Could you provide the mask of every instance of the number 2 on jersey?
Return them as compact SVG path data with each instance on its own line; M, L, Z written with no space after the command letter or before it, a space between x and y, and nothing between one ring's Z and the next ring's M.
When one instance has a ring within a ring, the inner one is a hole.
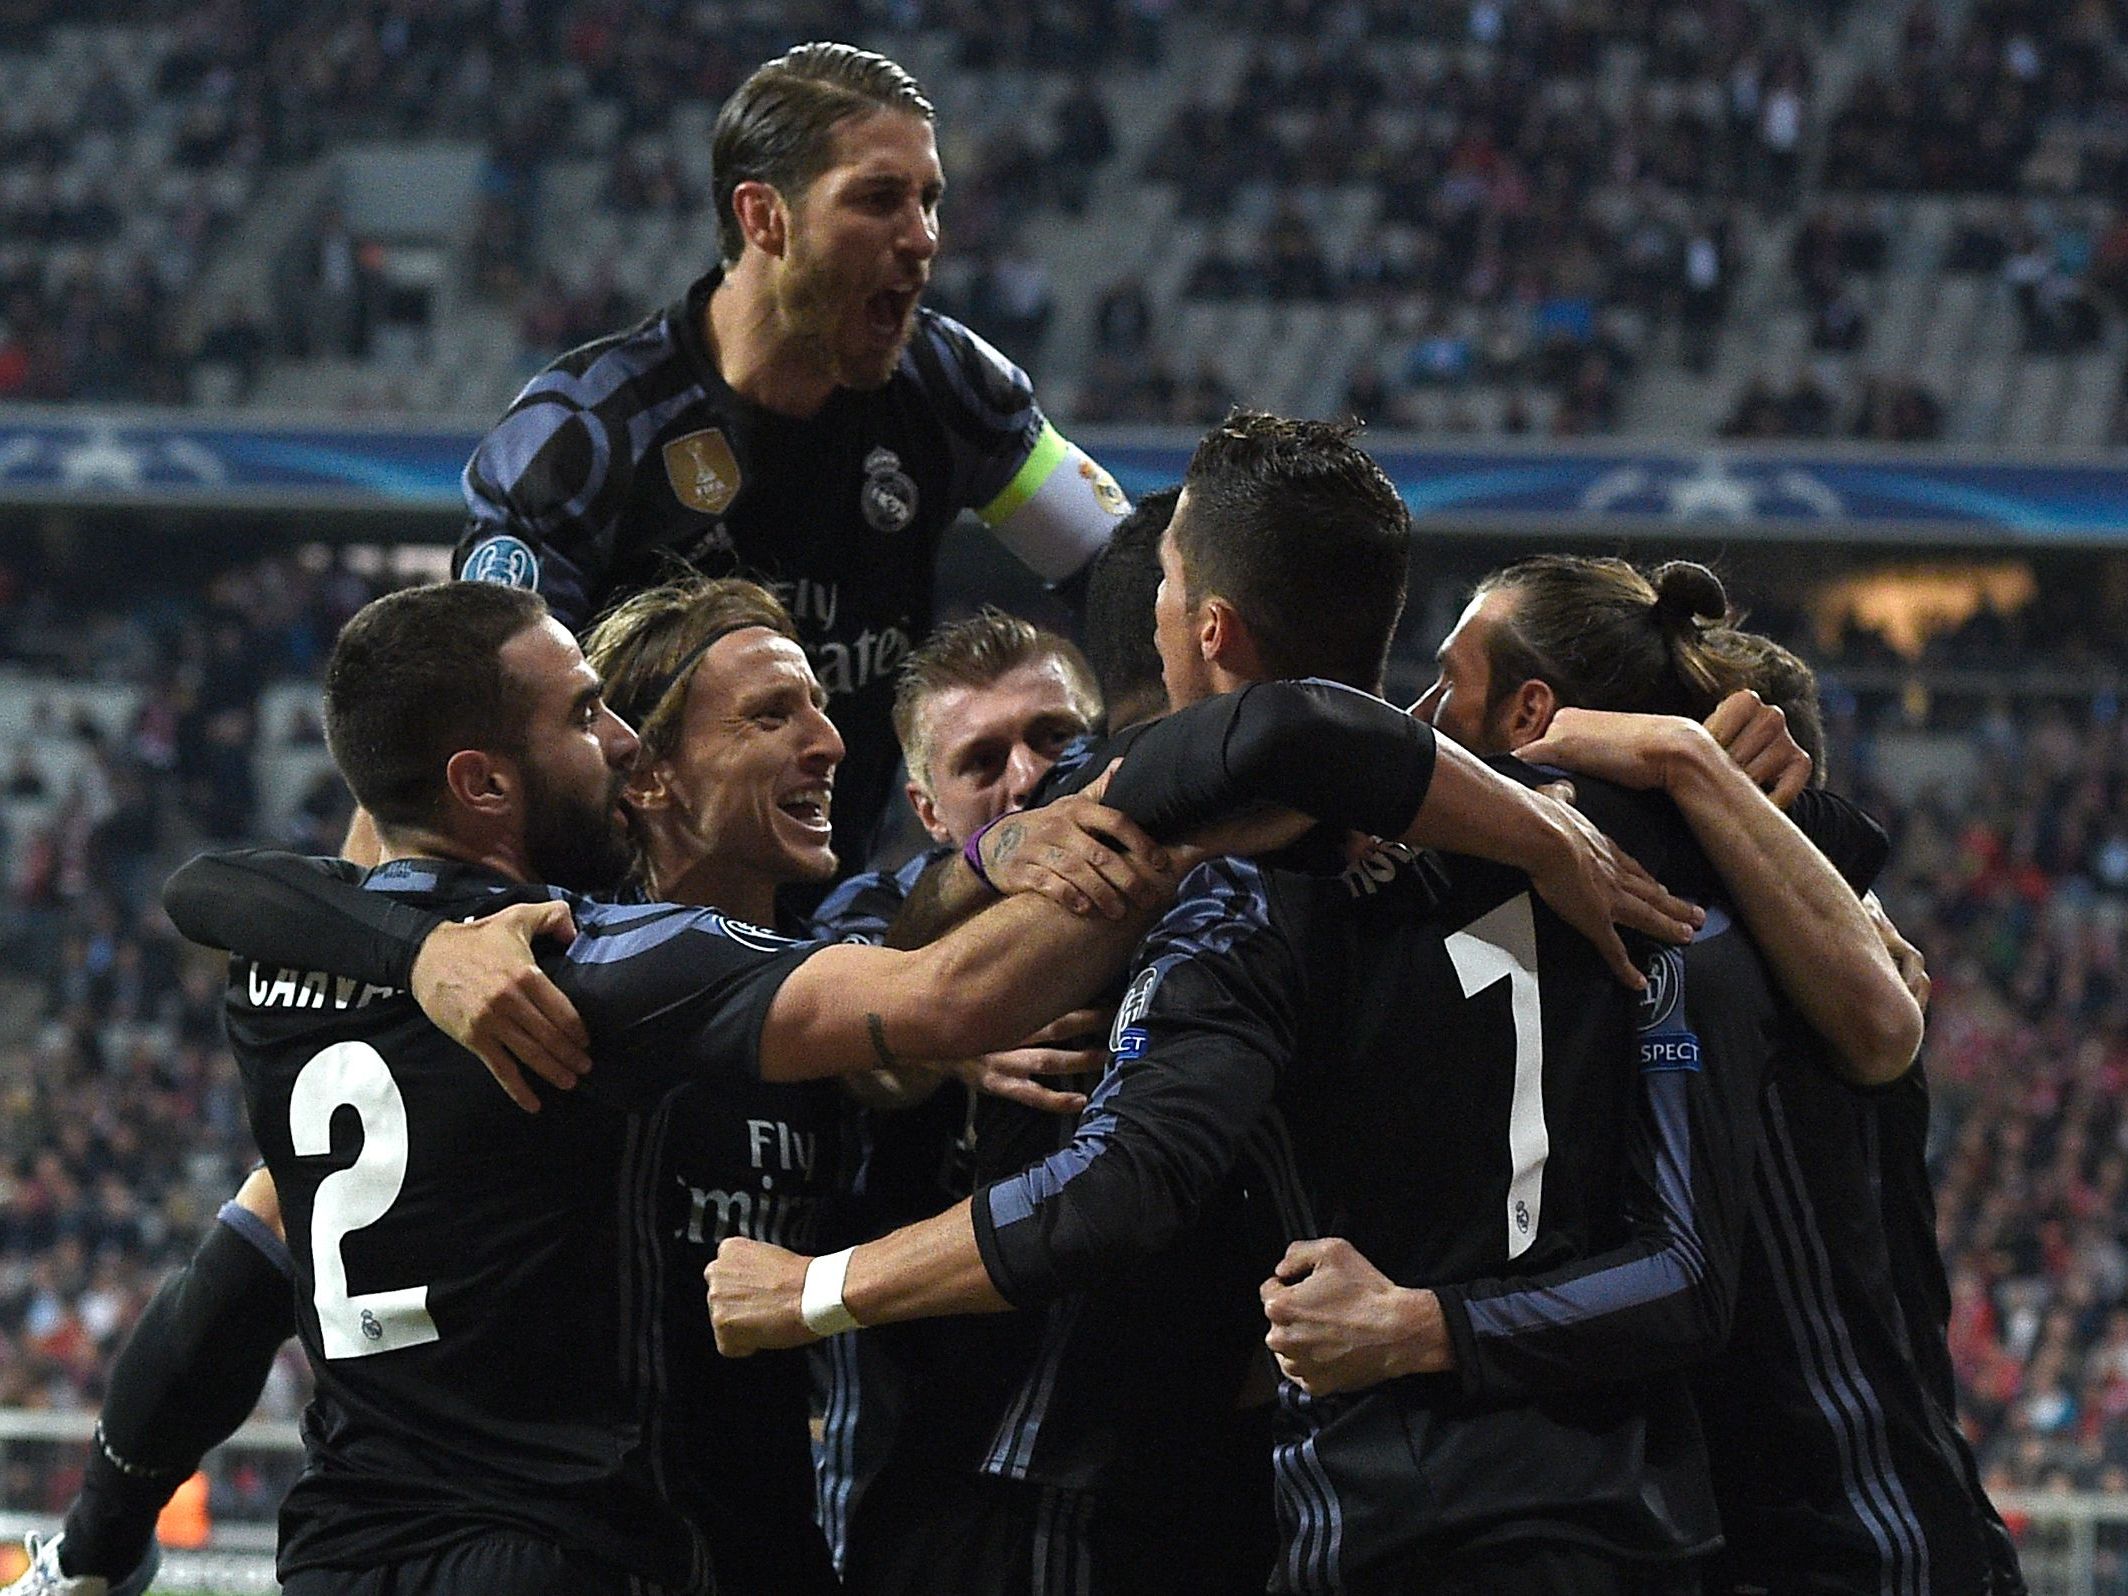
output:
M1509 983L1516 1060L1508 1132L1511 1171L1506 1204L1507 1258L1516 1258L1534 1242L1541 1215L1543 1169L1548 1153L1542 1086L1543 1037L1535 923L1530 895L1523 892L1447 938L1446 949L1457 972L1466 999L1506 979Z
M342 1238L383 1218L401 1193L408 1159L408 1131L404 1099L382 1056L368 1043L348 1040L325 1048L302 1069L295 1081L289 1107L291 1139L297 1156L322 1156L331 1152L331 1120L338 1107L353 1107L362 1128L362 1144L354 1164L321 1180L313 1201L310 1227L315 1304L325 1358L347 1359L434 1342L440 1337L427 1308L427 1285L349 1295Z

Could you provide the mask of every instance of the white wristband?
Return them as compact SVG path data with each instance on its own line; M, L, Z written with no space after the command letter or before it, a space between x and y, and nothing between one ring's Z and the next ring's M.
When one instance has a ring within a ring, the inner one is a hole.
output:
M823 1338L858 1328L858 1322L843 1303L843 1290L847 1268L854 1248L846 1248L838 1253L813 1258L806 1268L801 1291L801 1318L807 1329Z

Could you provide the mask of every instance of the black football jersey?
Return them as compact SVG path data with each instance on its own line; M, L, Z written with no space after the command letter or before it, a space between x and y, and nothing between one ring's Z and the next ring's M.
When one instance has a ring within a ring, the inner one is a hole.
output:
M1116 1059L1067 1150L976 1196L976 1233L993 1281L1024 1306L1100 1289L1122 1259L1162 1246L1199 1221L1198 1208L1237 1180L1248 1194L1238 1224L1265 1216L1239 1301L1175 1303L1167 1326L1108 1369L1108 1384L1155 1397L1204 1349L1209 1322L1262 1335L1254 1291L1288 1238L1343 1234L1398 1281L1434 1284L1561 1268L1624 1239L1626 1172L1641 1092L1635 1001L1578 935L1551 916L1518 873L1470 860L1433 860L1392 850L1334 877L1226 862L1205 869L1146 945L1113 1034ZM1285 1545L1276 1588L1315 1591L1420 1554L1507 1536L1567 1534L1632 1556L1687 1557L1711 1545L1716 1529L1698 1430L1680 1377L1666 1376L1506 1401L1467 1394L1454 1377L1406 1381L1354 1398L1312 1402L1286 1391L1286 1436L1276 1455ZM1668 805L1620 796L1602 818L1627 848L1672 884L1704 889L1705 867ZM1043 1424L1022 1431L1034 1451L1078 1427L1053 1405ZM1127 1424L1126 1410L1089 1382L1077 1395Z
M1764 1140L1733 1335L1724 1355L1697 1380L1728 1545L1710 1568L1709 1591L1787 1596L1931 1596L2021 1589L2014 1548L1979 1484L1973 1458L1938 1384L1948 1365L1929 1280L1942 1278L1933 1238L1918 1223L1932 1209L1918 1147L1903 1150L1896 1120L1918 1103L1925 1119L1925 1090L1912 1075L1881 1094L1858 1093L1836 1079L1819 1039L1798 1021L1764 1093ZM1896 1194L1907 1204L1905 1224L1891 1227L1881 1206Z
M307 1463L283 1510L281 1569L372 1567L497 1530L525 1533L677 1591L707 1587L703 1540L671 1504L678 1456L668 1429L667 1276L661 1257L658 1141L649 1111L689 1080L755 1083L759 1030L782 979L811 951L708 912L657 905L619 906L569 899L580 933L547 967L589 1025L597 1067L586 1086L527 1116L498 1091L478 1062L431 1027L407 993L332 974L234 961L227 1014L255 1136L277 1185L297 1275L298 1329L317 1379L304 1423ZM403 860L370 873L369 887L434 911L472 914L551 889L519 887L470 866Z
M570 351L533 379L478 447L463 475L470 520L453 562L458 575L537 588L566 625L581 630L615 599L687 571L752 577L773 589L789 609L848 746L834 802L835 844L844 859L858 861L889 800L898 754L889 715L897 669L932 626L935 563L942 532L964 510L977 511L1033 570L1055 583L1079 571L1127 505L1111 480L1074 453L1043 417L1026 376L970 330L927 309L889 383L874 391L839 390L809 419L780 416L739 397L721 378L701 331L715 273L633 328ZM1033 517L1015 514L1046 493Z
M840 1568L859 1581L906 1535L935 1533L935 1527L886 1510L865 1511L875 1487L896 1481L972 1476L992 1428L1030 1364L1037 1327L1026 1315L998 1315L915 1321L832 1338L815 1351L823 1414L817 1457L818 1518ZM847 1239L869 1239L948 1207L974 1190L980 1153L985 1168L1010 1155L990 1129L1004 1122L1027 1126L1046 1154L1069 1132L1071 1120L977 1096L949 1079L923 1104L899 1112L850 1107L845 1117ZM920 854L895 871L872 872L844 881L816 912L812 929L819 939L880 943L924 869L953 851L942 847ZM904 1491L904 1499L922 1499L932 1492L925 1482Z

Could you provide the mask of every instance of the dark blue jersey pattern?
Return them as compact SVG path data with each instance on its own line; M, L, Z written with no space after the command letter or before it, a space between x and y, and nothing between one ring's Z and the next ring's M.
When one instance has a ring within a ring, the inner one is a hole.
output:
M317 1380L305 1421L306 1467L283 1509L281 1571L374 1567L496 1532L531 1534L616 1570L680 1590L708 1587L704 1541L672 1503L683 1462L671 1426L654 1109L676 1088L694 1081L754 1082L760 1029L781 982L812 949L703 911L570 900L579 935L545 965L590 1027L598 1067L584 1091L555 1097L538 1116L518 1111L472 1058L429 1025L409 995L336 972L235 960L227 1014L255 1135L276 1184L297 1272L299 1330ZM454 917L548 895L470 866L403 860L369 874L370 890ZM221 942L191 913L180 892L173 909L183 931Z
M1926 1168L1927 1092L1919 1067L1889 1087L1861 1093L1842 1083L1824 1041L1784 1003L1758 1111L1763 1153L1754 1165L1732 1334L1720 1357L1696 1377L1727 1545L1709 1570L1710 1591L1801 1596L1926 1596L2022 1590L2014 1549L1979 1484L1972 1456L1956 1422L1942 1329L1948 1309ZM1812 789L1791 815L1857 890L1865 889L1886 861L1889 846L1879 826L1844 799Z
M538 588L565 624L580 630L617 598L685 572L750 576L772 587L790 611L849 748L836 789L835 842L844 859L859 859L888 802L898 753L888 717L897 669L932 625L935 562L942 533L962 511L976 511L1023 561L1052 583L1074 575L1098 549L1125 504L1114 483L1056 434L1039 409L1027 377L968 329L925 309L890 381L875 391L836 390L817 414L800 420L770 412L736 394L722 378L702 330L715 273L636 326L565 354L530 382L476 450L463 475L469 522L453 565L459 575Z
M977 1195L976 1234L992 1279L1010 1300L1027 1307L1093 1289L1197 1223L1236 1184L1248 1194L1228 1230L1248 1259L1235 1320L1262 1334L1253 1290L1289 1238L1343 1234L1400 1282L1471 1283L1562 1269L1629 1240L1629 1155L1643 1111L1694 1136L1711 1116L1665 1108L1672 1098L1705 1098L1716 1068L1636 1067L1635 1001L1579 937L1550 917L1516 873L1466 860L1431 861L1395 850L1332 878L1226 862L1203 870L1146 946L1114 1033L1116 1061L1066 1151ZM1453 1376L1399 1382L1360 1397L1313 1402L1286 1392L1287 1434L1277 1453L1285 1545L1277 1587L1311 1592L1453 1549L1518 1538L1570 1537L1631 1557L1686 1558L1711 1546L1716 1531L1698 1431L1680 1375L1614 1381L1598 1366L1579 1389L1506 1398L1471 1393ZM1674 883L1704 884L1706 870L1668 805L1618 796L1600 817L1638 857ZM1708 1287L1659 1273L1600 1304L1600 1313L1646 1314L1649 1300L1676 1302ZM1205 1300L1195 1321L1164 1330L1175 1357L1186 1357L1221 1304ZM1699 1230L1724 1218L1672 1188L1680 1224ZM1687 1141L1674 1155L1698 1179L1701 1148ZM1157 1344L1141 1341L1130 1358L1159 1360ZM1538 1350L1557 1327L1535 1326L1527 1334ZM1690 1038L1705 1060L1716 1038ZM1702 1235L1707 1252L1734 1242Z

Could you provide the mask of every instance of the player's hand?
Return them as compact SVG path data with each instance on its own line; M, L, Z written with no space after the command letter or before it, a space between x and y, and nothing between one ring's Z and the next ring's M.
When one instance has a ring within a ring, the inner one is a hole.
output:
M1927 970L1925 958L1921 951L1904 936L1890 919L1874 891L1863 894L1862 902L1865 912L1879 935L1901 980L1917 1004L1925 1014L1932 991L1932 982Z
M1674 762L1685 756L1696 741L1703 749L1711 736L1708 730L1683 717L1567 708L1557 710L1543 737L1515 751L1518 757L1530 764L1556 766L1637 789L1668 789Z
M1084 1009L1071 1012L1032 1035L1020 1047L945 1064L944 1068L971 1089L1047 1113L1076 1115L1087 1105L1084 1093L1059 1090L1043 1085L1042 1078L1098 1073L1107 1061L1106 1037L1113 1014L1103 1010Z
M1733 761L1779 808L1786 810L1809 784L1813 771L1811 759L1788 731L1785 714L1778 706L1765 704L1756 692L1745 690L1727 696L1707 719L1706 728Z
M708 1307L719 1353L736 1359L759 1351L807 1345L821 1339L805 1326L801 1313L803 1281L810 1258L761 1242L737 1236L721 1241L715 1259L705 1269Z
M480 1058L505 1093L526 1112L539 1112L540 1101L521 1071L526 1069L559 1090L570 1090L591 1068L588 1033L572 1004L535 964L532 941L544 937L566 946L576 935L573 919L565 902L513 905L477 921L441 924L425 939L412 968L412 993L425 1015L448 1036Z
M1453 1355L1437 1300L1431 1292L1397 1287L1347 1241L1333 1238L1294 1242L1259 1292L1270 1327L1265 1340L1283 1375L1314 1396L1361 1389L1404 1375L1452 1368Z
M1172 890L1166 852L1128 816L1099 802L1109 775L1085 791L1036 809L1007 814L983 833L979 846L987 878L1000 893L1039 892L1076 914L1121 920L1134 910L1159 904Z
M1645 978L1630 957L1617 928L1621 925L1673 944L1689 943L1705 918L1704 911L1667 891L1649 872L1569 804L1540 792L1537 796L1553 818L1555 843L1545 861L1529 870L1533 888L1557 914L1593 943L1619 980L1635 991L1645 988Z

